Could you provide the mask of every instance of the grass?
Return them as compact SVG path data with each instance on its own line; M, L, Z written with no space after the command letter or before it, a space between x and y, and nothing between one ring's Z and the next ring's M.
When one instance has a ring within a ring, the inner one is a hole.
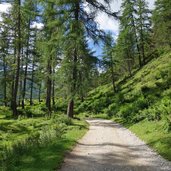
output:
M61 163L62 163L64 158L67 151L71 150L76 143L78 139L79 139L86 133L87 129L87 124L83 121L74 121L74 124L68 128L68 129L64 135L59 139L55 139L57 140L50 143L50 144L44 147L38 149L22 156L18 164L20 165L16 167L16 171L20 171L18 170L25 171L38 171L36 170L45 171L51 171L56 169L60 167Z
M103 113L98 114L88 113L84 112L86 113L81 113L78 115L80 119L81 118L84 120L88 118L92 118L105 119L110 119L110 118L107 114Z
M143 140L150 146L154 149L165 158L171 161L171 132L168 132L164 131L163 127L165 126L165 122L163 120L159 121L149 121L146 120L142 121L129 127L130 130L136 134L139 138Z
M77 141L79 139L86 133L88 126L86 122L82 120L72 120L68 119L66 115L60 114L54 114L54 117L51 119L42 117L30 118L20 118L16 120L9 118L4 117L4 113L2 113L0 119L0 170L7 171L38 171L36 170L45 171L51 171L59 167L64 159L65 153L73 148Z

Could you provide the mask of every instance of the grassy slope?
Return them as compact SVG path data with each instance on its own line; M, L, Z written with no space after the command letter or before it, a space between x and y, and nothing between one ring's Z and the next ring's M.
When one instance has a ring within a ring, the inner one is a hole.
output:
M147 142L147 144L153 148L165 158L171 161L171 132L165 132L163 129L164 122L163 120L159 121L149 121L145 120L129 127L129 129L135 133L138 137L146 142Z
M105 113L112 118L112 117L119 122L130 128L134 132L141 138L154 148L167 159L171 160L171 52L151 61L145 66L140 70L134 73L133 77L118 81L117 85L119 89L118 93L114 94L112 92L112 87L110 84L108 85L101 86L94 90L90 92L88 97L85 102L81 104L78 108L79 111L84 111L85 109L90 113ZM102 115L103 119L106 116Z

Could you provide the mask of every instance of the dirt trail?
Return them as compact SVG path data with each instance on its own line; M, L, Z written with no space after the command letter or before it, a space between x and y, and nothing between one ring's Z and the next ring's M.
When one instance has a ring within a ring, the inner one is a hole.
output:
M97 119L87 121L90 123L90 129L84 137L79 141L77 146L74 149L65 159L64 163L59 171L171 171L171 162L168 162L158 155L145 145L145 143L140 140L133 134L128 130L124 128L118 124L112 122L112 121Z

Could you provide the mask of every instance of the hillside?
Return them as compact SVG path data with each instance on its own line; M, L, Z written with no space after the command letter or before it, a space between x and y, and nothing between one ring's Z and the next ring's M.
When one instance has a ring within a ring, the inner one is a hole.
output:
M98 88L90 92L86 100L78 107L78 111L84 112L85 110L92 115L91 113L102 114L100 113L107 114L109 118L113 118L114 120L119 122L127 126L141 138L167 158L171 160L171 150L167 150L171 148L170 138L171 140L171 53L162 55L162 56L151 61L141 69L134 72L134 75L130 78L125 78L117 82L118 92L113 95L112 86L110 84L98 87ZM97 115L93 117L97 117Z

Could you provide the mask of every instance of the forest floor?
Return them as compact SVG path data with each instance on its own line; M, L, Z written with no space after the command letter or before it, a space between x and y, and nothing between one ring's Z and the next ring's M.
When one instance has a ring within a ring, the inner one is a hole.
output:
M74 171L171 171L171 162L167 161L160 156L152 150L142 141L127 129L118 124L108 120L100 119L92 119L87 121L90 125L89 130L85 136L79 141L77 145L72 152L67 155L61 168L60 171L69 171L67 170Z

